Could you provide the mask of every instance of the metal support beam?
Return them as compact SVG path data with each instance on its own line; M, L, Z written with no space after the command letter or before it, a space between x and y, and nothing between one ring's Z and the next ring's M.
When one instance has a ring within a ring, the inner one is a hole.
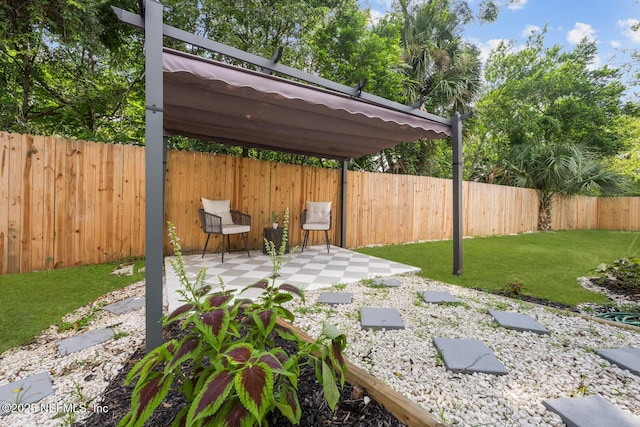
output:
M371 103L445 125L451 125L451 120L380 97L364 92L359 93L355 87L350 87L279 63L274 63L270 60L212 40L207 39L180 29L163 24L163 34L168 37L221 54L227 57L232 58L275 72L331 90L354 97L358 97ZM144 20L138 15L113 6L111 7L121 22L140 28L144 28Z
M462 181L462 117L457 111L452 118L452 140L453 154L452 158L453 168L453 274L461 277L463 269L463 250L462 246L463 238L463 218Z
M346 209L347 205L347 168L348 162L343 160L342 173L342 183L341 202L342 206L341 213L341 241L340 245L342 248L346 248L346 221L347 213Z
M283 47L279 46L274 54L271 59L271 62L274 64L278 63L282 56L283 52ZM262 72L269 75L271 74L271 70L263 68L262 67L261 72Z
M164 197L166 145L163 136L163 79L162 68L163 34L162 30L163 18L163 7L159 2L152 0L145 0L145 60L146 108L145 117L146 125L145 138L146 144L145 153L146 157L145 168L146 215L145 242L146 260L145 281L146 331L146 353L161 345L163 341L161 319L163 312L163 270L164 256L163 252L164 224Z

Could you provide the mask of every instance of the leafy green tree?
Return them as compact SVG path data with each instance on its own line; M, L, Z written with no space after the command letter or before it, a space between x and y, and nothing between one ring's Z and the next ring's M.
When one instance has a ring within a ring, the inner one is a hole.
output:
M598 156L591 152L584 146L566 142L550 143L532 143L513 146L504 160L498 179L500 183L535 189L540 200L538 229L542 231L552 230L552 214L553 200L556 195L570 196L579 194L612 196L621 194L625 192L624 180L618 173L607 169Z
M625 148L620 152L607 158L605 162L611 170L616 171L626 177L631 184L628 194L638 196L640 195L640 116L625 114L615 120L615 125L626 142Z
M404 103L411 104L417 101L422 103L421 109L446 117L451 117L455 111L468 112L481 88L479 50L474 46L462 40L463 26L475 18L491 22L497 15L498 8L493 1L482 2L479 15L474 16L467 1L434 0L413 3L409 0L400 0L396 11L388 18L388 22L398 22L400 26L400 44L404 66ZM387 172L439 176L445 177L451 174L451 151L449 140L422 140L401 144L394 148L385 150L378 156L379 169Z
M4 130L22 132L51 134L103 140L122 139L138 139L142 104L140 93L142 67L131 69L129 65L136 52L141 52L141 43L117 35L105 14L106 10L112 15L106 2L99 1L77 2L69 0L46 1L42 0L7 0L0 5L0 59L2 90L0 94L0 127ZM121 48L125 40L129 40L126 48Z
M620 81L619 71L606 66L599 68L594 67L597 51L595 43L584 40L576 46L573 51L565 52L557 45L547 49L544 45L545 30L529 38L524 49L515 52L510 44L503 44L494 51L487 62L485 73L488 90L480 99L477 106L477 119L483 121L483 127L491 129L491 140L502 147L528 143L564 141L584 145L595 151L605 154L614 154L624 145L612 124L615 117L620 114L621 97L625 88Z

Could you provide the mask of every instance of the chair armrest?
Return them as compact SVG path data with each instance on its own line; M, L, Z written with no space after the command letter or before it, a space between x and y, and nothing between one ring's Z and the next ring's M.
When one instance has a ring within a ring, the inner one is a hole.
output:
M198 213L200 217L201 225L203 232L208 233L222 234L222 219L220 216L204 211L204 209L199 209Z
M249 214L240 212L236 210L232 210L230 211L233 222L238 225L251 225L251 217Z

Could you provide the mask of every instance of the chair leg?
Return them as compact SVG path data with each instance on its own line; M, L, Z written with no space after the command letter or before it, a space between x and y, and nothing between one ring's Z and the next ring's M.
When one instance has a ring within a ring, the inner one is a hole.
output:
M329 241L328 230L325 230L325 237L326 241L327 251L329 253L330 246Z
M301 252L303 252L305 247L306 247L308 240L309 230L305 230L305 234L304 236L303 243L302 247Z
M224 260L225 245L225 241L224 237L225 237L223 234L222 239L222 248L221 253L222 259L221 261L223 264Z
M246 249L249 258L250 258L250 254L248 248L246 236L246 233L242 233L242 237L245 247L245 251Z
M207 237L204 247L202 255L202 259L204 257L208 243L209 239L211 234L209 233L207 233Z
M227 239L228 253L230 253L230 246L231 248L230 241L230 235L227 235Z

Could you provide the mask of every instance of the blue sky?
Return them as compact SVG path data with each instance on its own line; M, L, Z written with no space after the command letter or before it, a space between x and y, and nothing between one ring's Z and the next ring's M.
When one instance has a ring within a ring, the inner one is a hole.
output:
M549 46L557 44L570 51L584 36L596 42L598 49L597 67L607 64L613 67L619 67L629 63L628 50L640 50L640 31L636 32L631 31L631 26L640 21L640 0L521 0L516 3L510 3L506 0L496 0L500 5L500 16L494 23L479 25L475 23L465 27L464 38L473 43L481 49L484 57L503 40L515 42L515 48L522 47L531 31L538 31L547 25L547 32L544 42ZM393 0L361 0L361 4L369 4L373 17L382 15L390 8ZM471 7L478 6L479 0L468 0Z

